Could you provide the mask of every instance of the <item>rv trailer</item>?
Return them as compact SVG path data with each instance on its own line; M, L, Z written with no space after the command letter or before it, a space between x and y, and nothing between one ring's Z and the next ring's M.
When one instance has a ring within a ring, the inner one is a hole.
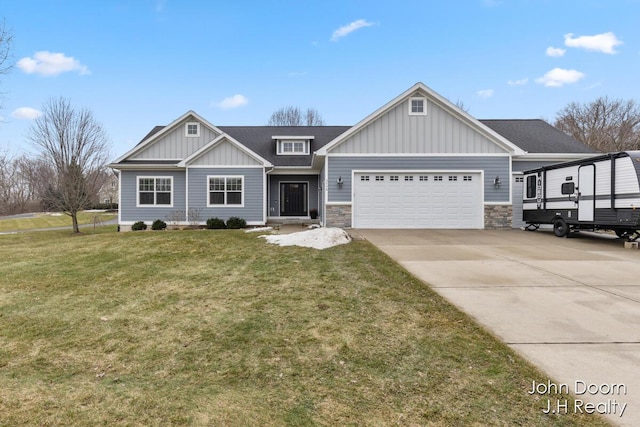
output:
M640 235L640 151L625 151L596 156L591 158L551 165L524 172L523 205L523 219L529 230L535 230L542 224L552 224L555 235L559 237L567 237L571 230L613 230L618 237L636 240Z

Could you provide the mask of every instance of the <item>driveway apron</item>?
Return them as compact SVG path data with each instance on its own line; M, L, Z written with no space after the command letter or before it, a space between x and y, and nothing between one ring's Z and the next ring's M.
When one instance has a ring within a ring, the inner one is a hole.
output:
M544 371L559 385L566 384L579 406L567 408L567 412L581 411L601 413L617 426L640 426L640 251L625 249L622 241L607 235L582 232L563 240L546 231L529 232L517 230L354 230L390 256L406 269L492 332L513 349Z

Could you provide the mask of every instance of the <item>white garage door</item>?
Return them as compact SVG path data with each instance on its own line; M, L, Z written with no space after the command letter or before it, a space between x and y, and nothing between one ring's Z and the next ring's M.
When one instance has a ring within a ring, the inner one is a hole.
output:
M514 174L512 177L512 207L513 211L512 226L514 228L520 228L525 226L527 224L522 220L523 200L523 174Z
M416 172L404 173L373 172L371 173L356 173L354 177L354 227L367 228L483 228L483 212L481 175L477 173L456 172L446 173Z

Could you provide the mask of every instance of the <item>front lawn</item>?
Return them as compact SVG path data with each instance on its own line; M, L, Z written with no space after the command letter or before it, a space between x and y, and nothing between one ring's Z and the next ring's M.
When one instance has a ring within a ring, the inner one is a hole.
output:
M0 235L0 425L84 425L339 426L506 425L606 425L599 417L571 415L547 416L540 411L548 406L546 399L526 394L533 380L546 383L547 378L367 242L357 241L322 251L307 248L270 246L255 235L233 230L207 230L115 233L109 226L97 234L74 236L67 231Z
M9 231L22 231L47 228L68 227L72 227L72 221L70 216L59 213L35 213L32 217L22 218L0 218L0 232ZM104 222L116 218L117 214L104 212L93 212L83 211L78 213L78 221L80 225L88 224L100 226Z

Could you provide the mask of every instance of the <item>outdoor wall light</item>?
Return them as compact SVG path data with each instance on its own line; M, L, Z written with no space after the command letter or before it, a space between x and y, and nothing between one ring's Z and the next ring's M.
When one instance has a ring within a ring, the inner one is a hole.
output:
M499 177L500 176L496 176L493 183L496 188L500 187L501 183L501 181Z
M344 182L345 181L343 181L341 176L339 176L337 180L337 186L341 188L343 186Z

